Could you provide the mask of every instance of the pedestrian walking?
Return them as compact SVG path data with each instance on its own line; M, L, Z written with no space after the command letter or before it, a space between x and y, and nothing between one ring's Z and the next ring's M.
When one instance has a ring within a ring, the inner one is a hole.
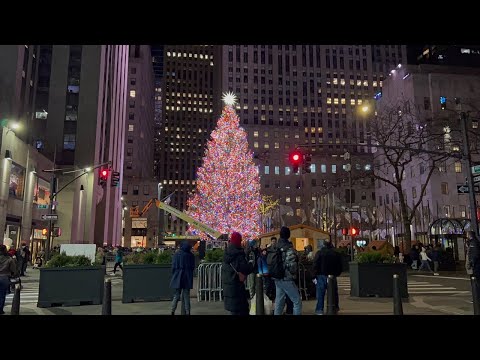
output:
M419 271L421 271L426 268L427 268L429 272L432 272L428 261L432 261L430 257L427 255L425 246L423 247L420 253L421 265L419 269Z
M418 249L416 245L415 245L411 248L410 253L410 259L412 260L412 264L411 266L413 270L417 270L418 269L418 265L419 255Z
M315 310L315 315L323 315L324 311L324 300L328 282L328 275L332 275L336 277L340 276L342 269L342 259L341 254L335 251L331 242L327 241L321 249L315 255L313 271L316 277L316 292L317 302ZM339 304L338 287L335 280L334 285L335 312L339 312Z
M171 311L171 315L174 315L180 298L182 299L182 306L186 315L190 315L191 310L190 303L190 291L193 287L193 275L195 267L195 257L191 251L192 247L187 240L181 243L180 251L174 253L172 265L172 276L170 284L170 288L176 289L173 297Z
M22 267L21 276L25 276L27 268L29 261L31 261L31 253L26 243L24 241L22 244L22 251L21 251L23 259Z
M0 315L4 315L4 308L6 296L8 291L10 287L10 278L15 277L17 273L17 267L12 257L8 255L7 250L5 245L1 244L0 247Z
M115 261L113 273L114 275L116 272L117 266L118 268L119 266L123 273L123 268L122 264L123 260L123 249L119 246L118 246L115 258Z
M248 294L245 285L246 276L253 272L253 263L248 261L244 250L242 247L242 237L240 233L234 232L231 236L227 249L225 250L221 273L223 286L224 298L224 308L233 315L248 315L249 313Z
M283 226L280 231L280 238L275 248L268 252L267 257L267 261L269 272L274 279L276 288L276 295L274 315L282 315L285 304L285 297L287 296L293 301L293 315L301 315L302 311L302 302L297 285L295 283L298 271L298 256L292 244L289 240L290 236L290 228Z
M434 270L434 275L437 276L439 275L438 270L439 270L440 256L441 249L439 245L437 244L433 249L431 253L431 258L433 262Z

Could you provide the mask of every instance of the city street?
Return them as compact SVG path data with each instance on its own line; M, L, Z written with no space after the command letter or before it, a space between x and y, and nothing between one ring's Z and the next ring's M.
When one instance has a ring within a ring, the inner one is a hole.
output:
M462 273L443 273L439 276L409 272L408 283L410 298L403 303L404 315L473 315L473 310L469 279ZM22 278L23 288L21 296L21 315L101 315L101 305L90 305L69 307L37 308L39 271L29 270L28 277ZM341 311L338 315L393 315L393 304L392 299L384 298L353 298L349 296L350 288L350 282L347 274L338 278ZM170 315L170 301L125 304L121 303L122 287L122 277L117 274L116 276L106 275L112 279L112 315ZM192 315L228 315L223 306L223 302L198 302L196 298L196 289L192 289L191 294ZM303 315L312 315L316 304L316 300L303 301ZM10 313L13 294L9 294L5 308L6 314ZM177 314L180 314L180 304L177 309Z

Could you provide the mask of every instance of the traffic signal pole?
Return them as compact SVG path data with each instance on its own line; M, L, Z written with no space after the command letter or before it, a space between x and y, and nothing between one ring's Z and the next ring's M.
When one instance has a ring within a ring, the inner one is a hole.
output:
M52 178L50 186L50 199L49 210L51 214L53 211L53 204L55 200L57 195L68 186L79 178L91 172L84 170L84 172L74 178L57 191L56 192L57 184L57 179L56 172L64 170L62 169L56 169L56 149L55 147L54 162L54 169L50 170L42 170L45 172L52 172ZM45 261L48 261L50 256L50 247L51 247L54 228L54 224L52 220L49 220L49 229L46 242L45 251ZM107 164L111 164L111 161L109 161L104 163L96 165L90 170L92 171Z
M472 165L469 140L468 133L468 118L466 113L462 111L460 118L462 129L463 140L464 150L463 158L465 166L466 178L466 184L469 188L469 193L468 191L471 214L471 227L477 237L478 237L479 233L478 229L477 208L475 191L473 179Z

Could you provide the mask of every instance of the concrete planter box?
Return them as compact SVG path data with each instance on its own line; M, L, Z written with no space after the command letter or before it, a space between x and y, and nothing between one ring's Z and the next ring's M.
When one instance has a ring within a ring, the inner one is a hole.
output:
M403 298L408 298L407 277L407 266L404 264L387 264L365 263L349 262L349 271L351 286L351 290L350 295L357 297L369 297L373 296L380 297L393 297L393 275L397 273L400 277L400 293Z
M174 290L170 288L170 283L172 271L171 268L171 264L157 265L136 264L134 265L124 265L123 276L123 290L122 303L128 303L140 301L147 302L152 302L172 299Z
M105 266L93 266L89 267L75 267L53 268L40 268L39 293L37 306L41 308L59 306L97 305L102 303L103 299L103 295L105 271Z

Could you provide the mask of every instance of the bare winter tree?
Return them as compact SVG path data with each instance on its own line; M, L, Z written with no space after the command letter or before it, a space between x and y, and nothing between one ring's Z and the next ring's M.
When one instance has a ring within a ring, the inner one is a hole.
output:
M405 250L409 251L411 247L411 234L409 230L418 208L422 203L426 188L432 176L441 163L451 156L445 151L445 143L450 140L446 134L449 130L445 125L444 119L436 119L426 118L410 101L401 100L396 104L384 104L369 125L369 129L373 146L374 160L374 177L380 181L391 186L397 191L401 220L404 226L404 242ZM421 166L421 176L420 191L416 193L413 205L409 206L407 202L405 182L407 171L411 166Z

